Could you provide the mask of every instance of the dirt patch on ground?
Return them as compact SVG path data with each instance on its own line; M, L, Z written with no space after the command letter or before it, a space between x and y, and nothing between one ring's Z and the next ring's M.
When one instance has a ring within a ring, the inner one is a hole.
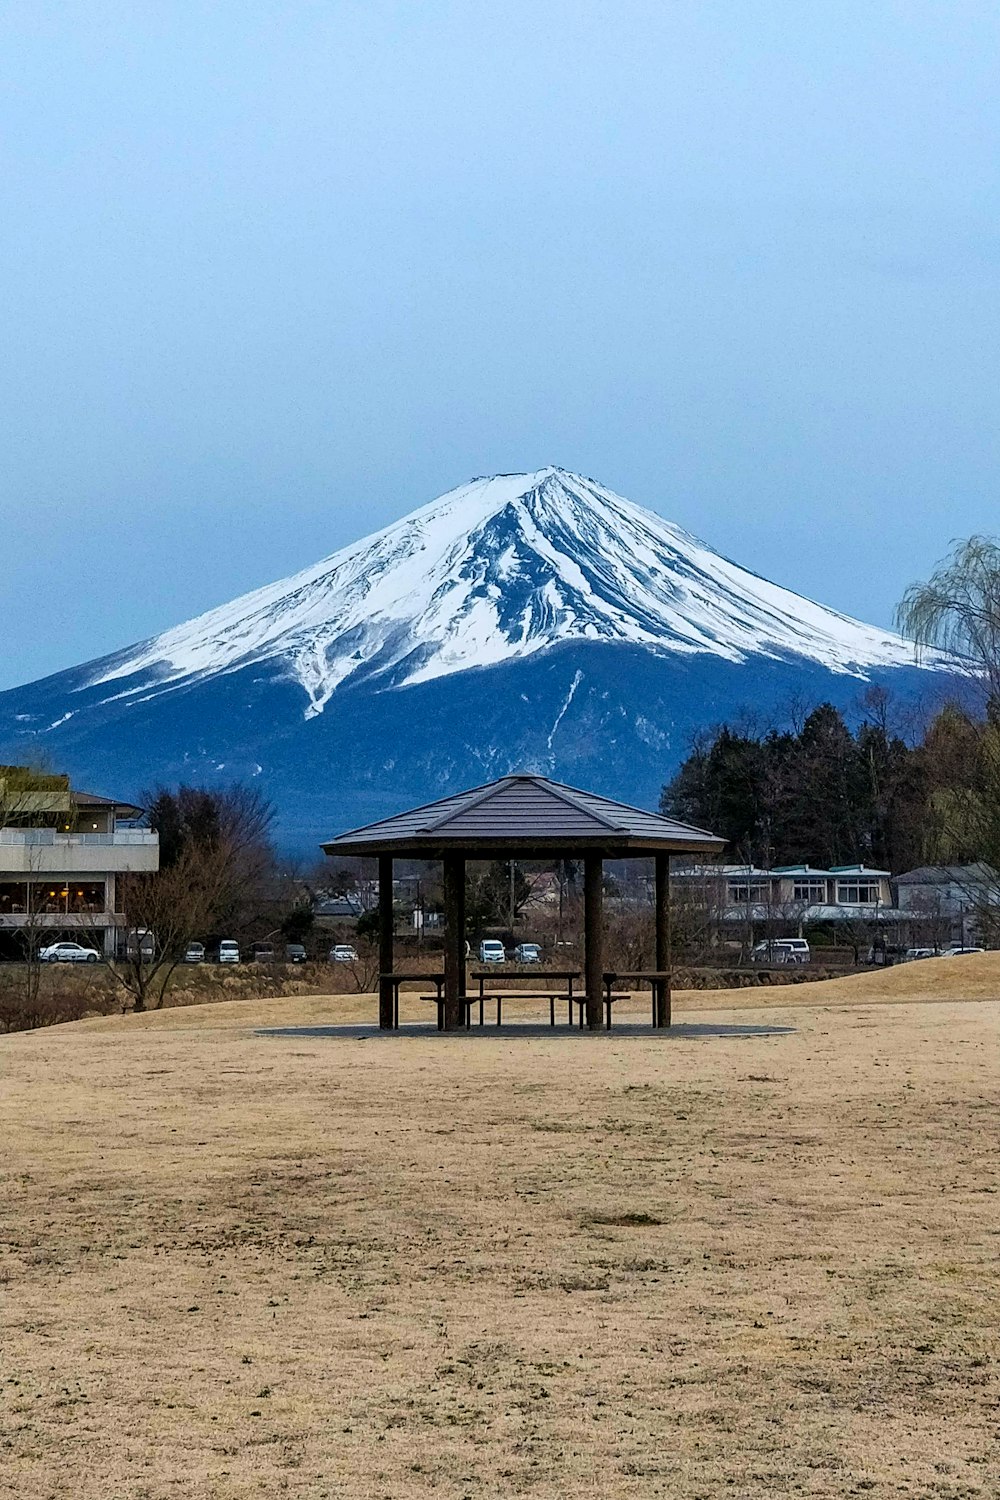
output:
M922 1003L829 1005L830 983L783 992L772 1009L739 1009L738 1019L796 1028L774 1036L530 1035L262 1037L250 1026L372 1018L370 997L246 1000L0 1038L0 1299L0 1493L22 1500L195 1497L541 1497L895 1496L956 1500L997 1494L1000 1201L996 1149L998 1004ZM930 962L875 978L921 984ZM960 975L971 960L947 960L959 991L988 980Z

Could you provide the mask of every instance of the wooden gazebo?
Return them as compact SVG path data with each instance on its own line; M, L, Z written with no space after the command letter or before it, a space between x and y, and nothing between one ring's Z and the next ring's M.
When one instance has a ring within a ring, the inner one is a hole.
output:
M383 1030L393 1027L393 861L395 857L442 861L445 912L444 1029L457 1029L464 1021L465 953L465 872L466 860L521 859L582 859L584 870L585 953L584 974L587 1025L593 1030L601 1027L603 971L603 860L633 857L655 857L656 971L666 970L669 948L669 860L672 853L711 854L722 851L724 841L705 831L534 775L511 775L338 836L322 845L326 854L378 857L380 934L379 1021ZM663 1007L654 1008L655 1025L669 1024Z

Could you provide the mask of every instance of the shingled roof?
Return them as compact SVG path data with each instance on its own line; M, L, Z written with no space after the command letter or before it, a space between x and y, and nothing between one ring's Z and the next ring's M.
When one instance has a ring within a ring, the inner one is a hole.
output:
M462 850L472 857L508 852L545 854L591 849L612 857L629 853L676 852L714 853L722 850L724 841L703 830L532 774L511 775L341 835L321 845L327 854L368 854L391 853L402 856L434 858L444 852Z

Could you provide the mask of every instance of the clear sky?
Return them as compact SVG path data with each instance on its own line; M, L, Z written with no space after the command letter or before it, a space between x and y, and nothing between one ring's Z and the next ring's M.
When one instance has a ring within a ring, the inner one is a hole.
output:
M9 0L0 10L0 423L0 687L112 651L313 561L476 474L557 464L591 475L687 527L746 566L869 621L887 623L904 584L927 573L955 535L998 530L1000 9L966 0L248 0Z

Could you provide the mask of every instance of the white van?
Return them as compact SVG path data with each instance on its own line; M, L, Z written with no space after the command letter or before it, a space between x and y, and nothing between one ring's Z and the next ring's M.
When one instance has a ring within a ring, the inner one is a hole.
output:
M240 961L240 953L238 943L233 940L222 940L219 946L218 961L221 965L227 963L238 964Z
M479 946L479 962L485 964L495 963L500 964L506 962L506 953L503 943L498 940L483 939Z
M783 938L766 940L755 945L750 955L752 962L777 965L794 964L808 964L812 958L808 942L802 938Z

